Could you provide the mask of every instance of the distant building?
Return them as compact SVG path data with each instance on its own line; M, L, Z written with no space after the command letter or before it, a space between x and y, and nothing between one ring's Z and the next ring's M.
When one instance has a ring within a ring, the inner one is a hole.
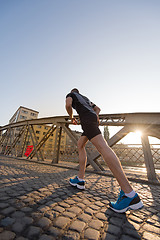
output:
M37 119L38 117L39 112L22 106L21 105L13 115L9 121L9 124L21 121L33 119Z
M13 123L21 121L29 120L33 119L37 119L38 117L39 112L32 109L21 106L17 109L17 110L13 115L9 121L10 124ZM46 158L52 156L56 148L56 144L55 143L57 131L54 131L53 133L45 143L44 143L42 148L41 149L41 150ZM38 143L42 139L50 128L52 126L44 124L46 125L33 125L37 141ZM65 146L66 142L66 135L62 130L61 140L61 144L60 151L64 151ZM21 127L17 127L16 129L12 130L11 135L11 142L9 143L12 143L15 137L18 136L19 133L21 129ZM28 133L26 141L26 147L33 144L30 134ZM21 148L23 141L23 136L19 142L18 141L17 148L17 152L19 152Z
M32 109L26 107L20 106L13 115L10 119L9 122L9 124L18 122L28 120L35 119L39 118L38 117L39 112ZM12 130L11 129L10 136L11 136L10 139L10 143L11 145L14 140L17 135L18 137L18 135L20 131L22 129L18 127L16 128ZM18 142L18 150L20 149L23 141L23 139L20 139L22 140Z
M52 157L53 159L53 155L56 150L57 144L55 143L57 135L58 133L59 135L59 131L55 130L48 139L43 145L41 149L42 152L45 158L49 158ZM49 125L34 125L34 129L36 137L38 142L42 140L42 139L47 133L51 126ZM60 151L64 151L65 146L66 142L66 133L63 131L62 130L61 136L61 140ZM33 144L30 135L29 134L27 140L26 144L28 145L32 145Z

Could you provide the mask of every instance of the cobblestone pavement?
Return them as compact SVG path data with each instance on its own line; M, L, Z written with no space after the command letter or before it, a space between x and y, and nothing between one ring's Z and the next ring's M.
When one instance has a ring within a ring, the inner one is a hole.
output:
M80 191L68 185L69 179L77 174L76 170L69 169L52 166L8 158L0 157L0 240L10 240L14 239L18 240L35 239L45 240L64 239L68 240L77 239L114 240L118 239L125 240L145 239L152 240L160 240L160 186L149 185L132 182L132 185L139 194L143 200L144 208L138 211L129 211L125 214L117 214L108 208L109 200L116 200L119 187L117 183L113 178L91 173L86 173L86 191Z

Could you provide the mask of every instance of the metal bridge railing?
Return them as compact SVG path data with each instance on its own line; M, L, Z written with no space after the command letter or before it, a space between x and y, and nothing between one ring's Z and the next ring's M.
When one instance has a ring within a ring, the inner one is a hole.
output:
M46 156L50 156L52 163L58 163L60 158L64 157L69 150L67 146L71 145L73 154L78 154L76 148L78 137L70 128L72 124L67 116L59 116L55 117L43 118L13 123L0 127L0 152L2 155L20 157L28 159L35 159L38 161L43 161ZM100 115L100 126L122 126L121 130L108 140L109 146L113 148L122 162L128 161L133 163L133 161L137 162L139 161L146 166L148 179L154 181L156 180L156 176L155 167L159 166L160 154L159 149L153 149L149 142L149 136L155 137L160 139L160 113L128 113L124 114L106 114ZM141 139L142 145L141 149L136 147L132 149L127 148L123 149L117 149L117 143L129 133L138 129L143 132ZM88 161L87 166L91 165L95 171L105 171L100 161L100 154L97 152L87 148ZM39 131L35 129L41 126L47 126L47 129L40 138L37 135ZM26 147L32 145L33 150L26 155ZM78 116L76 116L79 125L80 124Z

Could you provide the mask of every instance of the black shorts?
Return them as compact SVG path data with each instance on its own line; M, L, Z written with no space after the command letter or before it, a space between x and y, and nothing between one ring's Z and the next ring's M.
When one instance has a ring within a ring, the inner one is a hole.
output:
M91 140L94 137L100 134L101 134L101 132L99 128L99 124L98 122L97 115L95 114L90 114L86 116L84 116L86 117L81 120L81 124L83 131L82 136L85 136L89 139L87 140Z

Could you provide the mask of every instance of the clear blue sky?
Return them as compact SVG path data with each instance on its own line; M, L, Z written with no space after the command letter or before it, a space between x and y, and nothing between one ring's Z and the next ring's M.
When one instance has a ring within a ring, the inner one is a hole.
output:
M82 94L86 95L102 109L101 113L151 112L159 112L160 94L160 0L135 0L133 1L123 0L31 0L0 0L0 79L1 83L0 100L1 112L0 125L6 125L10 118L20 105L40 111L39 117L55 116L60 115L67 115L64 107L65 97L68 92L74 87L78 87Z

